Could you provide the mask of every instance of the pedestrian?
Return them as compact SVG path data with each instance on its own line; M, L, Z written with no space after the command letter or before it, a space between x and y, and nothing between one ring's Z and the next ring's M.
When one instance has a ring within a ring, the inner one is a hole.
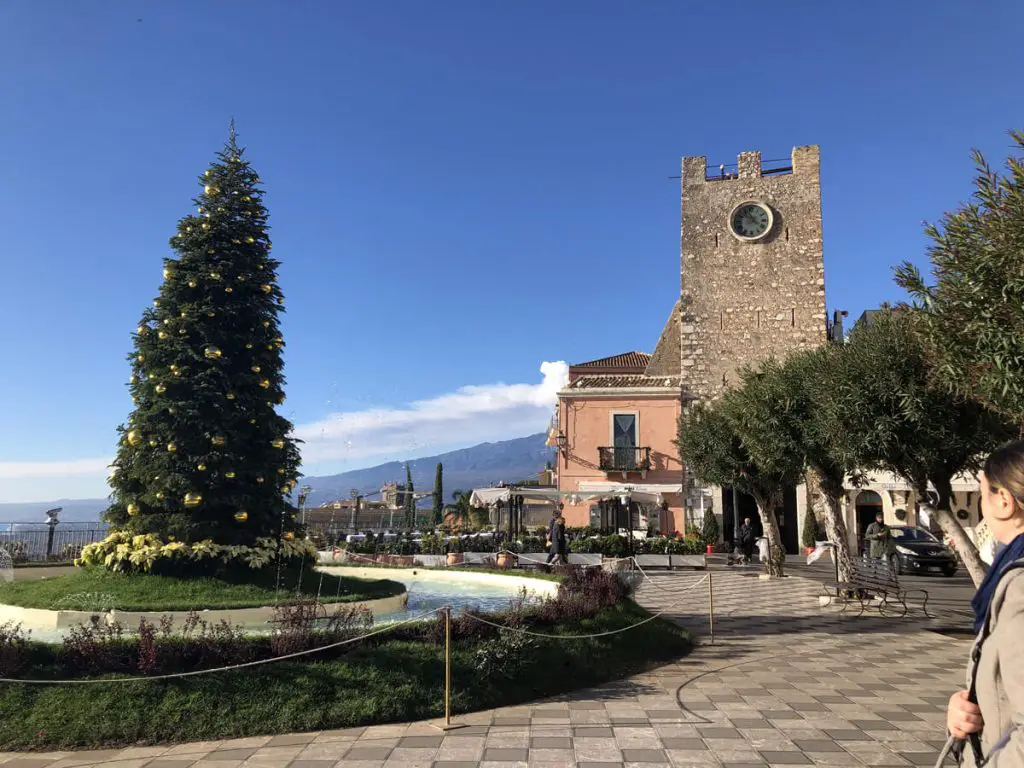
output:
M750 563L752 559L755 543L755 532L750 518L746 516L739 530L739 540L741 551L743 554L744 563Z
M559 560L560 564L567 565L568 561L567 557L568 547L566 532L566 525L564 517L559 516L556 520L552 529L550 549L546 564L550 566L553 560Z
M987 763L996 768L1021 768L1024 764L1024 645L1020 642L1024 633L1024 440L1017 440L1000 447L989 456L980 475L980 503L982 515L996 541L1003 545L972 601L976 636L968 665L967 688L952 695L947 708L947 730L950 736L945 752L951 749L965 767L978 768Z
M875 521L868 526L865 533L865 538L869 543L868 557L875 559L881 559L887 561L894 551L890 529L884 522L884 513L880 510L876 515Z
M559 502L553 510L551 518L549 522L546 542L546 546L550 547L555 527L564 507L563 503Z

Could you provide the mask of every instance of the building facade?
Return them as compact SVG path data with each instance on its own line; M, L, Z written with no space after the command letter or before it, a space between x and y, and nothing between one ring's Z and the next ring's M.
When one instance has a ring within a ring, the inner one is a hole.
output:
M739 516L749 514L753 503L728 489L699 487L680 464L674 442L679 415L692 402L712 402L737 381L741 368L824 344L828 337L824 280L819 147L795 147L788 160L763 163L759 152L741 152L735 166L708 173L706 157L684 157L681 180L680 296L669 316L653 354L629 353L572 367L568 386L559 394L558 435L560 442L559 489L575 503L566 505L567 518L577 525L588 519L594 527L655 528L663 531L684 530L687 522L699 523L705 508L720 516L720 528L728 539ZM778 520L788 549L796 552L802 518L808 508L808 491L802 486L787 493ZM631 446L635 453L630 470L620 473L615 465Z
M682 404L679 376L648 374L653 356L640 352L631 352L571 366L567 386L559 393L555 445L559 443L558 488L563 497L563 513L569 526L589 526L596 529L673 531L683 530L682 467L674 442Z

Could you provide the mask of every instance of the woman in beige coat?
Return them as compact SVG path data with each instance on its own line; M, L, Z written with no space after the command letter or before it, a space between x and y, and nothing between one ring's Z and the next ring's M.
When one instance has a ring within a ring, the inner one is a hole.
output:
M949 746L965 766L1000 768L1024 768L1024 439L1002 446L988 457L980 477L982 514L1000 550L972 602L977 636L971 653L966 690L958 691L949 701L947 719L950 741Z

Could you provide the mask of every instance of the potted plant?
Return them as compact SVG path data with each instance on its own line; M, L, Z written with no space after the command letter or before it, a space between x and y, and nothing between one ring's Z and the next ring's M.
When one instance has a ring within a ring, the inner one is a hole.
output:
M804 517L803 527L801 536L805 554L810 555L815 549L817 534L817 524L814 513L808 509Z
M719 527L717 519L713 511L709 509L704 513L701 531L701 538L705 546L707 554L713 554L719 538Z
M448 541L447 546L447 565L458 565L463 559L464 544L462 537L456 537Z

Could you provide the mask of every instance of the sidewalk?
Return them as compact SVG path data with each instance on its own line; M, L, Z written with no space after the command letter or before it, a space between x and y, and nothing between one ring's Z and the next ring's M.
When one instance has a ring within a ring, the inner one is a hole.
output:
M915 619L845 618L818 608L819 583L798 576L771 582L727 571L713 571L716 643L708 645L708 591L704 573L656 573L638 590L637 601L696 631L705 643L686 658L646 674L535 705L485 712L455 719L468 727L446 733L427 722L314 734L301 734L105 752L0 756L3 768L38 766L161 766L165 768L250 766L304 768L517 768L577 766L592 768L675 766L931 766L943 742L945 702L962 680L969 642L938 636Z

